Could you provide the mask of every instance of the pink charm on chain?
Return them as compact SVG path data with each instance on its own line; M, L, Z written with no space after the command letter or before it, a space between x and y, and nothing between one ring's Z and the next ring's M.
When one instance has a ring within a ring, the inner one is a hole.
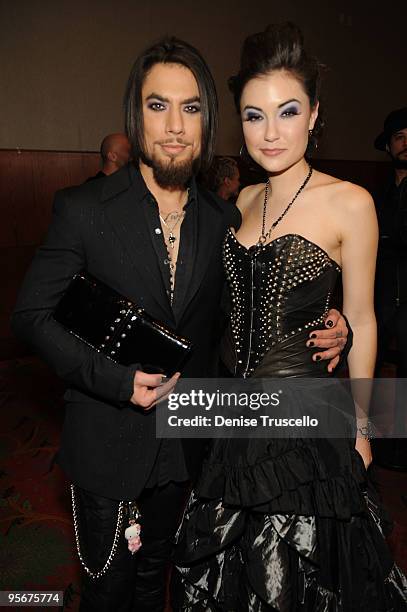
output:
M140 536L141 528L140 524L134 523L125 529L125 537L128 542L128 547L129 551L133 554L139 550L142 545Z
M129 521L129 525L125 531L125 537L128 542L128 548L132 555L138 551L142 545L140 536L141 530L141 525L136 521L139 521L141 517L141 514L136 502L134 501L128 502Z

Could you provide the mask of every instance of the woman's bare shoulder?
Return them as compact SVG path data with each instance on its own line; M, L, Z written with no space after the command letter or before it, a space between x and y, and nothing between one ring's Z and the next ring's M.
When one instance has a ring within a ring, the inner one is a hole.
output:
M264 190L264 183L259 183L261 184L250 185L241 190L236 204L242 214Z
M333 195L334 201L340 203L346 211L362 213L374 211L375 208L373 199L370 193L364 188L356 184L346 181L341 181L336 191Z
M370 208L374 205L372 197L366 189L352 182L343 180L333 176L324 173L318 172L316 179L315 187L327 197L328 201L334 205L339 205L345 209L351 210L355 207L359 208Z

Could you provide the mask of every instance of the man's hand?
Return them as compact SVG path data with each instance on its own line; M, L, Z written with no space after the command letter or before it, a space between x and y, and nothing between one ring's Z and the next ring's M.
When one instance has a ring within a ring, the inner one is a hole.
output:
M325 321L326 329L313 331L310 335L310 339L306 342L307 347L316 347L326 350L314 354L312 358L314 361L325 360L329 360L328 368L328 372L332 372L339 363L340 355L346 343L348 332L347 324L341 313L334 309L330 309Z
M173 390L180 376L179 372L175 373L171 378L164 383L163 382L164 375L160 374L148 374L142 371L138 370L135 375L134 380L134 391L130 400L133 404L138 406L147 411L161 401L163 401Z

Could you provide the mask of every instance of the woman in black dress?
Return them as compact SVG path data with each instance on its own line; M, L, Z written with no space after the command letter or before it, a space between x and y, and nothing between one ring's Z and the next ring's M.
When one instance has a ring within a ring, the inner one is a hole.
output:
M312 169L305 157L308 146L318 131L319 64L305 52L300 31L289 23L249 37L244 43L239 74L230 83L241 119L247 152L268 174L268 182L243 189L238 201L243 221L236 236L229 230L224 242L224 262L232 299L231 325L223 353L224 362L235 377L329 377L324 363L311 360L311 353L303 349L305 339L324 320L338 275L342 274L345 313L355 334L348 362L351 378L372 378L376 352L376 325L373 307L374 272L377 243L377 224L372 200L364 189ZM366 469L371 461L370 443L362 422L356 439L234 439L214 441L190 499L178 536L176 563L183 588L178 607L185 611L306 612L387 612L407 609L407 583L387 551L375 502L367 494Z

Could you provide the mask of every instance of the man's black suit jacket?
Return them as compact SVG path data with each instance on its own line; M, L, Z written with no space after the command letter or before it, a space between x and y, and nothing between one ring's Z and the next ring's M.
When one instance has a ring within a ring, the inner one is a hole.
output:
M164 285L151 235L139 197L147 189L138 169L130 165L111 176L57 192L54 204L54 214L45 243L38 251L24 281L12 320L14 332L31 345L67 384L65 420L58 459L71 481L97 494L115 499L135 499L145 485L157 455L159 442L155 434L155 410L146 413L128 402L132 395L135 367L116 364L72 336L53 320L52 313L74 274L84 269L141 306L152 316L162 321L193 342L194 350L182 373L186 377L208 377L215 374L219 336L220 303L224 280L221 252L223 239L228 226L239 226L240 214L234 206L217 200L212 194L198 188L198 240L192 278L183 306L182 312L176 324ZM186 463L190 470L198 459L200 445L193 440L183 440Z

